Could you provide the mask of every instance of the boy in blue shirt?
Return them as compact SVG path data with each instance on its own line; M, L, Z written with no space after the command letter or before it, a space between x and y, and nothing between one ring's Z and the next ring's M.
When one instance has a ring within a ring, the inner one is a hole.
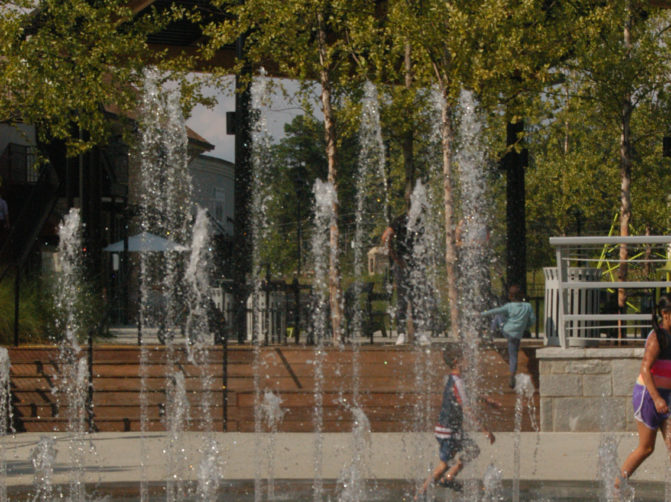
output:
M512 285L509 289L508 297L510 301L503 306L485 311L481 315L503 315L505 319L502 328L503 334L508 343L508 354L510 373L510 387L514 389L518 360L518 354L520 343L524 333L536 322L536 317L530 303L523 301L523 294L519 285Z
M414 500L422 500L426 491L431 483L437 483L441 486L450 488L456 491L461 491L461 484L454 479L466 463L474 459L479 455L480 451L477 445L463 429L464 413L468 416L472 424L483 431L490 443L494 443L495 437L481 422L472 410L461 373L465 368L466 360L459 349L452 347L443 350L443 359L447 366L451 368L444 387L440 411L437 423L434 430L435 436L439 444L439 462L422 486ZM494 408L501 408L501 403L488 397L479 397L482 401ZM456 459L452 465L449 463Z

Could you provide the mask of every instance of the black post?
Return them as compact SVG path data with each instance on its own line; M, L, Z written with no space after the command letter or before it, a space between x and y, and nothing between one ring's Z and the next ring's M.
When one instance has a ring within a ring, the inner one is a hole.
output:
M300 201L301 194L297 192L297 256L297 277L301 277L302 257L302 233L301 210L301 199Z
M88 386L86 410L87 412L88 429L90 433L94 432L94 416L93 393L93 334L94 330L92 327L88 332Z
M227 425L228 411L228 330L223 322L219 324L220 332L220 336L222 340L222 431L226 433L228 429Z
M74 166L73 168L74 159L66 159L64 163L65 169L65 194L68 208L74 207L74 197L73 176Z
M14 308L14 345L18 347L19 345L19 322L20 308L19 310L20 292L21 268L17 264L16 270L14 292L15 297L14 300L15 303Z
M97 148L91 151L79 155L79 172L80 178L79 182L84 246L85 250L84 258L88 272L92 277L99 278L101 271L101 231L102 227L101 206L101 182L102 174L100 152ZM80 137L87 140L89 135L80 131Z
M369 331L370 342L372 346L374 343L374 332L373 319L372 312L373 314L372 302L373 288L371 287L367 294L366 305L367 312L366 316L368 324L367 328ZM358 302L358 299L354 300ZM384 322L384 319L381 321Z
M138 346L142 346L142 327L143 314L142 295L142 284L143 280L142 273L141 269L139 273L138 287L139 297L137 313L137 342Z
M305 194L305 185L307 177L307 171L305 166L305 162L301 162L294 167L294 180L296 199L297 242L297 269L296 274L299 279L301 275L302 261L302 236L301 203Z
M129 287L130 274L129 251L128 252L129 243L128 228L130 216L130 212L127 206L128 202L126 198L126 206L124 214L124 218L123 237L124 245L122 256L122 265L119 267L122 272L121 278L123 286L124 306L123 320L125 325L127 325L129 321L130 305L130 285Z
M235 113L235 173L234 204L235 208L232 271L233 287L233 328L237 336L239 343L243 343L246 337L247 320L246 303L248 292L247 280L251 271L252 239L250 221L251 186L252 182L251 151L251 88L250 83L252 71L250 65L245 65L242 70L241 75L236 76ZM236 59L240 60L244 59L244 49L245 37L240 37L236 42Z
M265 331L264 336L265 346L269 345L269 341L274 341L274 335L269 339L270 333L272 326L272 314L270 306L270 282L271 278L269 265L266 265L266 271L264 288L265 306L265 312L263 316L265 320ZM262 330L263 328L263 322L262 324Z
M506 264L507 275L506 280L508 285L517 284L521 287L522 291L526 291L526 238L525 215L525 175L524 170L527 164L528 154L526 148L518 151L512 147L502 159L502 167L506 170L507 178L507 202L506 211L507 233ZM518 144L520 135L524 130L524 124L521 120L515 123L507 123L507 132L506 145L510 147Z
M87 264L94 277L101 277L102 273L102 231L103 227L102 220L102 177L103 173L102 164L102 154L99 148L96 148L87 154L88 160L88 188L89 209L85 224L85 240L88 257Z
M299 344L300 332L300 286L299 282L298 277L295 277L293 281L292 285L294 289L295 309L294 314L294 330L295 344Z
M104 267L105 273L104 287L103 291L107 291L103 308L106 312L108 324L120 322L120 319L118 315L120 296L118 288L120 273L120 264L118 264L118 268L115 272L114 267L115 254L118 261L120 257L119 254L113 253L108 253L106 263ZM110 215L110 227L106 237L109 242L113 242L118 230L117 205L116 196L111 196Z

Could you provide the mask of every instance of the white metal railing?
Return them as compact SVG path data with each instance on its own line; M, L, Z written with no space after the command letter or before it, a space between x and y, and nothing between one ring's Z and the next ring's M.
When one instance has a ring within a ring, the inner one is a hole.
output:
M546 269L546 302L545 310L546 340L548 344L568 347L573 339L600 340L634 338L651 327L651 313L642 311L649 306L651 295L653 304L659 290L663 288L670 288L671 261L670 256L671 236L630 236L624 237L586 236L582 237L550 237L550 243L556 250L557 268ZM629 298L638 297L639 304L631 300L624 312L613 312L602 304L610 292L611 299L619 289L626 289ZM625 244L630 258L626 261L628 269L626 282L617 280L618 268L622 262L619 257L619 248ZM585 269L592 273L580 273Z

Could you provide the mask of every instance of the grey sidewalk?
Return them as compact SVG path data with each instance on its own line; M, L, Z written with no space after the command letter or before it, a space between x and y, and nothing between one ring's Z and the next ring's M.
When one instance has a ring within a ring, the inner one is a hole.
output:
M2 438L0 454L7 465L7 486L32 485L34 475L31 460L31 454L42 437L53 437L57 454L54 464L53 483L67 483L71 477L71 451L83 451L84 481L92 483L137 482L143 479L149 482L163 481L167 478L168 451L182 451L183 479L196 479L201 460L200 450L208 436L202 433L185 433L176 440L165 433L146 433L144 440L140 433L98 433L87 436L82 443L73 442L68 434L23 433ZM246 433L214 433L214 437L219 445L221 480L249 480L255 477L281 479L313 479L315 466L315 442L318 436L313 433L284 433L275 435ZM599 460L599 446L604 436L598 433L522 433L520 439L520 480L561 480L592 481L596 479ZM369 477L377 479L421 479L437 462L437 445L431 434L401 433L373 433L357 439L369 442L363 458ZM482 435L475 436L481 450L480 457L464 471L463 477L481 479L488 465L492 463L502 470L504 479L512 479L514 472L514 433L499 433L491 446ZM353 434L322 434L322 479L336 479L351 462L355 440ZM635 474L633 481L664 481L669 460L660 438L654 453ZM612 436L618 441L618 465L637 443L636 434L619 433Z

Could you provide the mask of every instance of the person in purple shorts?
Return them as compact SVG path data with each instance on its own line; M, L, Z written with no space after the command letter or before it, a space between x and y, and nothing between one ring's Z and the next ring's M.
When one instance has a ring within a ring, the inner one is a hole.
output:
M653 328L647 338L641 368L632 393L632 401L639 439L638 445L628 456L622 466L619 477L615 481L615 489L619 490L622 481L628 479L640 465L654 450L657 432L661 430L667 448L671 453L671 422L669 421L671 400L671 293L662 294L652 315Z
M439 463L425 481L414 500L420 500L430 485L437 482L441 486L448 487L458 491L461 487L454 479L463 468L466 463L474 459L479 455L480 451L477 445L463 430L463 414L467 414L471 422L485 433L490 443L494 443L495 437L488 429L483 426L473 412L460 374L465 368L466 360L457 348L445 348L443 352L443 360L452 370L448 376L444 387L441 407L437 423L434 430L436 438L439 444ZM485 403L495 408L500 408L502 404L488 397L481 397Z

